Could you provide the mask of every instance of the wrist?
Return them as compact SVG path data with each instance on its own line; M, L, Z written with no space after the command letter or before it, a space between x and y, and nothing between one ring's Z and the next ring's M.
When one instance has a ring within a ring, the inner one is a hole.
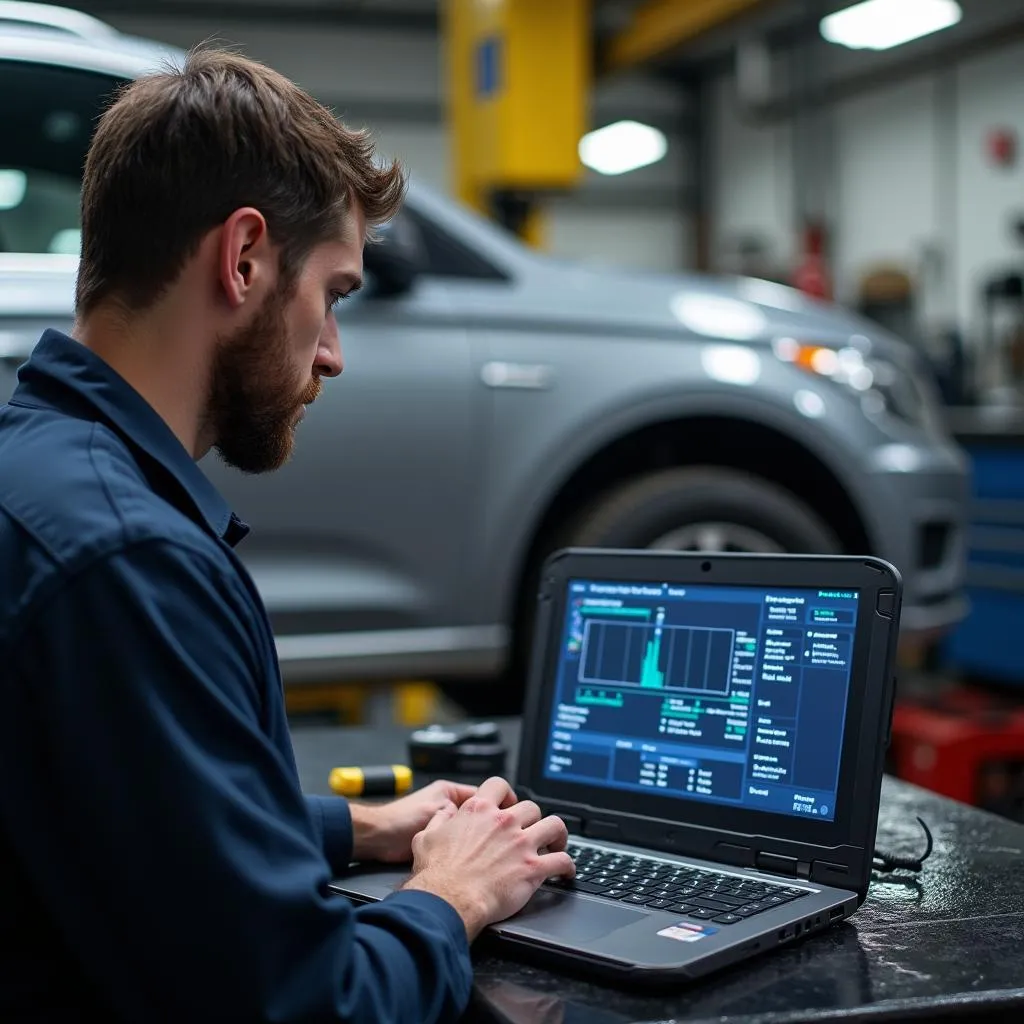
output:
M444 879L433 876L427 871L422 871L409 878L400 889L428 892L442 899L452 907L463 921L468 941L473 942L490 920L485 902L482 898L475 898L469 893Z
M353 859L359 861L374 861L383 859L386 831L383 819L382 808L370 805L350 802L349 807L351 815L353 835Z

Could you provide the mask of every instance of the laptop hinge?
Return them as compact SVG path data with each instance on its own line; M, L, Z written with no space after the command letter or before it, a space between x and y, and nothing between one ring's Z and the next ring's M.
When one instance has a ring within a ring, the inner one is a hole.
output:
M768 873L789 877L796 877L809 880L811 873L811 863L807 861L800 861L794 857L768 853L758 853L755 858L755 864L759 869Z
M811 876L811 865L806 862L799 862L794 869L782 870L774 870L769 872L780 877L791 878L798 878L804 880L810 880Z

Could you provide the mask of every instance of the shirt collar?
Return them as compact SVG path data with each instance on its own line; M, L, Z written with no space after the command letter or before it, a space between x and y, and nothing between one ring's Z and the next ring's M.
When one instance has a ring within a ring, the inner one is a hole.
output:
M46 330L27 361L18 369L18 385L11 399L12 404L30 405L102 421L113 429L134 449L162 467L185 500L184 504L167 495L176 505L231 546L236 545L250 530L234 513L167 424L140 394L102 359L85 346L59 331Z

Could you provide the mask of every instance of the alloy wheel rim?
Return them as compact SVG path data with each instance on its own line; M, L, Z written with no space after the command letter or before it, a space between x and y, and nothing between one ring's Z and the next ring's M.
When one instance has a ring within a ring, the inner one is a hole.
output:
M777 541L757 529L736 523L721 521L704 521L677 527L660 536L647 545L649 550L755 553L783 553L786 549Z

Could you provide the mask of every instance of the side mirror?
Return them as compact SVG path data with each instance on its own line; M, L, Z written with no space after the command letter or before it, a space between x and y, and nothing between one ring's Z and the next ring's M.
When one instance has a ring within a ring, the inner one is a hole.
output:
M364 266L372 277L372 296L377 297L395 297L411 290L418 275L424 266L423 252L416 227L409 217L400 212L394 219L378 228L376 240L367 243L364 249Z

